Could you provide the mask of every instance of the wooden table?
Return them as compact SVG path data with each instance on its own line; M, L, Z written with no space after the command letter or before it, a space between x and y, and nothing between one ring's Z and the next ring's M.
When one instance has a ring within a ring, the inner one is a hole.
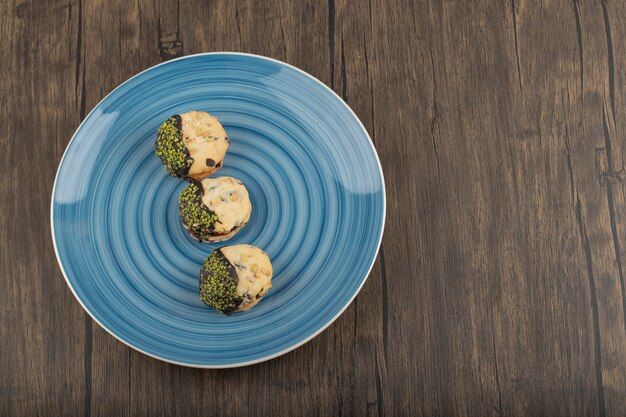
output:
M0 234L0 416L136 416L233 416L474 415L479 416L542 415L626 416L626 199L624 159L626 152L626 2L617 1L446 1L370 0L285 1L103 0L3 1L0 6L0 28L3 45L0 66L1 121ZM359 297L332 326L306 345L275 360L244 368L217 371L189 369L156 361L124 346L96 325L73 298L57 265L49 233L49 201L57 164L76 126L102 97L130 76L157 63L185 54L220 50L249 52L270 56L298 66L334 88L356 112L372 136L386 175L388 206L386 233L378 260Z

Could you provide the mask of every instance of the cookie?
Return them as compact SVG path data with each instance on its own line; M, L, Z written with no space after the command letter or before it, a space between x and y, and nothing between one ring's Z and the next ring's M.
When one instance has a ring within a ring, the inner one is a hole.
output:
M249 220L252 208L248 192L241 181L231 177L207 178L201 181L193 181L179 196L179 213L183 225L190 235L199 241L216 242L227 240L236 234Z
M227 246L214 250L204 263L201 269L199 277L200 285L200 299L207 305L224 314L229 315L237 311L247 311L256 305L272 286L272 278L273 270L269 257L260 248L250 245Z
M205 112L192 111L178 115L175 115L166 120L158 129L155 150L157 155L170 175L186 179L194 179L199 180L215 173L222 165L230 140L221 124L216 118Z

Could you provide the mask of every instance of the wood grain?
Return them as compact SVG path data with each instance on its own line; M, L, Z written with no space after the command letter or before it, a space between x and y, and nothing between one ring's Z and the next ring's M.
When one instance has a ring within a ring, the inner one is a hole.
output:
M626 106L626 3L610 0L527 1L517 0L458 2L386 0L262 1L137 0L132 2L92 0L14 1L0 1L0 33L4 43L0 65L1 174L0 181L0 415L90 416L297 415L326 416L456 415L508 416L517 415L626 416L626 173L624 169ZM282 357L251 367L219 371L188 369L155 361L122 345L92 322L74 299L57 266L49 234L49 203L56 167L75 128L99 100L128 77L159 62L187 54L219 50L249 52L270 56L296 65L331 86L354 109L372 136L385 171L388 203L387 227L379 258L362 292L337 322L308 344Z

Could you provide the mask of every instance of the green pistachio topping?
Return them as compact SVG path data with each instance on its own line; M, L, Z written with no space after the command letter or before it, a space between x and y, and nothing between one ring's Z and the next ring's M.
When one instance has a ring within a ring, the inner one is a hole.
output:
M199 240L208 240L213 234L213 228L217 218L216 214L211 211L203 204L202 199L203 192L201 182L194 181L182 191L179 197L179 212L181 220L191 234Z
M223 255L218 248L206 259L200 273L200 298L202 302L222 313L229 315L235 310L242 300L237 291L237 277L234 268Z
M161 160L170 175L180 177L186 176L193 161L189 156L189 152L182 140L181 123L181 119L179 115L175 115L168 119L159 127L155 147L156 154Z

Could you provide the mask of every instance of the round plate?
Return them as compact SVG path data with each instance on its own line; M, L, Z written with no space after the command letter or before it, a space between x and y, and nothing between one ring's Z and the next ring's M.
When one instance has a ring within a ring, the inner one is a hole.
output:
M385 215L384 179L377 155L368 134L354 113L335 93L311 75L280 61L253 55L229 53L213 53L188 56L152 67L119 86L96 106L76 131L61 160L52 195L52 234L58 261L70 288L85 310L108 332L131 347L164 361L195 367L235 367L274 358L305 343L331 324L348 306L363 285L374 262L381 241ZM241 179L248 188L253 208L249 223L231 240L218 244L196 243L184 229L177 213L178 195L188 183L168 175L153 151L157 128L167 117L192 110L206 111L219 118L232 141L222 168L213 176L231 176ZM250 311L226 316L217 313L199 301L198 272L206 256L219 246L243 243L257 245L270 256L274 269L273 287L260 303Z

